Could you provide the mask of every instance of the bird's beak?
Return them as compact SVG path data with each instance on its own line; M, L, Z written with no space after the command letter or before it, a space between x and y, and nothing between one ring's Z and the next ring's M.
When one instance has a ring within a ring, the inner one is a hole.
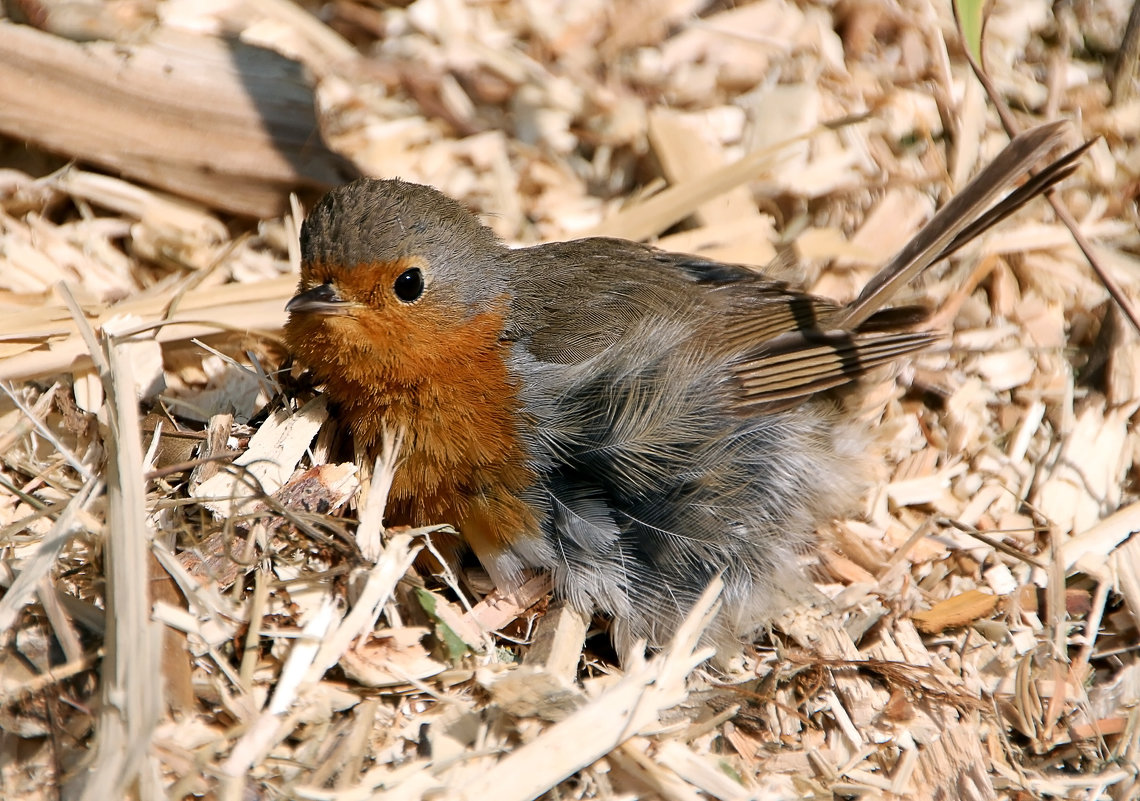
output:
M296 295L288 301L284 311L291 313L309 313L325 315L343 314L350 304L341 297L333 285L329 283L324 283Z

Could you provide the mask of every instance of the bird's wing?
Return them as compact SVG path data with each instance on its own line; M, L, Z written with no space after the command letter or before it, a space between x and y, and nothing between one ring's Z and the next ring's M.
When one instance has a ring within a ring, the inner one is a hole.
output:
M903 331L926 316L912 307L886 310L872 317L854 333L829 330L828 322L840 309L831 301L801 292L748 268L655 249L619 240L579 240L527 249L529 270L539 270L544 281L523 282L511 311L515 335L538 361L574 365L624 347L632 359L673 347L684 358L719 361L730 381L733 406L743 412L792 403L799 398L844 384L871 369L929 344L936 335ZM526 287L558 286L557 295L540 297ZM659 338L660 342L646 343L645 337Z
M507 325L507 337L522 342L537 359L548 363L577 364L598 356L632 336L654 329L657 322L668 323L668 330L705 338L710 353L751 345L835 312L835 304L796 291L745 266L711 261L697 256L668 252L624 240L594 238L547 244L509 253L510 269L517 277ZM724 331L731 326L733 342L725 342ZM675 341L661 343L663 347L681 345Z

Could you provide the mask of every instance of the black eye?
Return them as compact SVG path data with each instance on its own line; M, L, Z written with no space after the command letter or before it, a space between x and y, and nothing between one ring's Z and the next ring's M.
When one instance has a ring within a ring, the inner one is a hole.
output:
M417 268L411 268L400 274L395 281L393 290L398 299L406 303L412 303L420 297L424 288L424 280L421 270Z

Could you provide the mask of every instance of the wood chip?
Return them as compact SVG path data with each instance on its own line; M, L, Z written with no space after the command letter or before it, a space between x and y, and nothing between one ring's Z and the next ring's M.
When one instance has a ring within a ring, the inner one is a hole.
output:
M274 53L240 43L161 30L147 44L114 46L109 43L78 44L7 22L0 27L0 62L10 77L0 90L0 129L56 152L71 154L142 181L236 213L267 217L285 211L288 190L298 186L328 187L350 174L342 160L322 147L310 97L297 64Z
M913 613L912 617L919 629L927 633L937 634L949 628L959 627L989 616L998 605L999 596L972 590L936 604L926 611Z

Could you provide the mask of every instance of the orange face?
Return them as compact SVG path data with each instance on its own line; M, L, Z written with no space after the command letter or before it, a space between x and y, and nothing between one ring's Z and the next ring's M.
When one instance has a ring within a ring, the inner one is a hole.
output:
M369 395L379 384L408 385L416 382L439 356L439 344L454 339L464 310L452 308L435 297L426 297L425 261L415 256L391 261L345 267L320 263L304 267L299 293L286 308L291 314L285 330L288 347L322 380L335 384L364 385L359 388Z

